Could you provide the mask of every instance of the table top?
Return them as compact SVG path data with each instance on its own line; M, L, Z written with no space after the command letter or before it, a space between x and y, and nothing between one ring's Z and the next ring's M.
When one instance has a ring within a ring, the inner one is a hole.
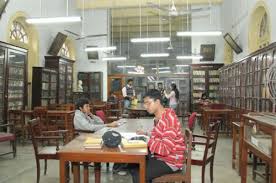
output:
M144 108L143 103L138 103L138 104L134 106L132 104L129 108L128 106L128 110L137 111L146 111L146 108Z
M50 114L70 114L76 112L73 110L70 111L66 110L47 110L47 113ZM22 113L27 114L32 114L33 112L33 110L25 110L23 111L22 112Z
M147 148L126 148L126 149L120 146L117 148L110 148L104 147L97 149L86 149L82 146L87 138L88 137L97 138L101 138L102 135L108 130L112 130L120 132L136 132L137 129L143 127L143 128L148 130L152 128L153 126L153 119L119 119L124 123L120 126L116 128L104 128L100 130L93 134L83 133L64 146L58 153L61 154L84 154L82 155L89 154L99 154L103 155L105 154L114 155L118 154L127 155L146 155L148 151L147 152Z
M253 120L270 128L274 130L276 130L276 114L274 113L250 113L248 114L243 114L243 117L247 118L251 120Z
M234 112L234 110L225 108L226 109L214 109L206 107L201 109L206 112Z

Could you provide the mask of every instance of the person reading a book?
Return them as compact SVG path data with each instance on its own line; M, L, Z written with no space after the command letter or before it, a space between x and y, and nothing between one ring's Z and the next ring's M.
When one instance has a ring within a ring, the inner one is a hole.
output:
M97 116L92 114L90 111L89 100L84 98L80 98L76 103L76 108L74 118L74 128L78 130L85 130L93 132L97 131L105 127L117 127L118 125L118 123L116 121L108 124L104 124L103 120Z
M153 89L148 91L144 97L144 106L148 112L155 115L155 119L156 123L154 127L150 133L150 138L148 144L149 153L146 158L146 183L151 182L154 178L180 170L183 166L184 160L184 151L186 147L184 140L184 137L181 131L181 126L179 121L173 109L169 108L164 108L162 101L162 97L160 91ZM139 183L139 166L136 164L129 164L128 169L132 177L133 183ZM147 133L141 130L137 130L137 134L142 134L147 135Z

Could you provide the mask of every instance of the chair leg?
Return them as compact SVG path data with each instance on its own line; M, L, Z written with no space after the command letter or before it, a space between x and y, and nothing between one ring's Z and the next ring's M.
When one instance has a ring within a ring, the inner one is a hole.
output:
M44 175L46 175L47 171L47 159L44 159Z
M255 172L257 169L257 162L258 164L257 160L257 156L253 155L253 169L252 167L253 180L256 180L256 172Z
M205 165L203 165L202 168L201 176L202 180L202 183L206 182L205 181Z
M213 183L213 166L214 160L215 159L211 160L210 165L210 179L211 183Z
M16 147L16 141L15 139L12 143L13 152L13 156L15 159L17 150Z
M37 183L39 183L40 179L40 163L39 159L36 159L37 171Z

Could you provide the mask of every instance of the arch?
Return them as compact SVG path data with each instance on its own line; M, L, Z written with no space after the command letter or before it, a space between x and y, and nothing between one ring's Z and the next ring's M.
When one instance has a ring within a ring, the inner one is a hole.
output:
M259 49L268 45L271 41L271 23L270 14L268 10L268 8L264 1L259 1L255 6L251 15L249 26L249 38L248 42L249 52L253 52Z
M224 64L227 65L232 63L233 61L233 50L229 45L229 44L225 42L224 45Z
M39 62L39 39L38 32L34 26L26 23L25 18L29 16L24 12L20 11L14 14L9 20L6 32L6 39L8 43L28 49L28 58L27 67L28 71L27 78L27 82L30 83L32 82L32 67L40 65ZM10 35L10 31L12 27L12 26L15 21L21 24L24 29L28 38L28 42L26 43L21 42L17 40L11 39ZM28 94L29 92L28 99L28 107L32 106L31 105L31 95L32 97L31 90L31 85L28 84Z

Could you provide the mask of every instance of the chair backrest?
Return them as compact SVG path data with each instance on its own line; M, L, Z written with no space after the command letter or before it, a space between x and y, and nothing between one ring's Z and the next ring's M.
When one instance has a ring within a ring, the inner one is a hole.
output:
M38 144L35 138L35 136L37 136L41 135L40 126L40 119L38 118L37 118L30 120L28 123L28 131L30 134L34 150L35 154L36 157L38 154Z
M75 105L70 103L66 104L61 104L57 106L56 110L70 111L75 110Z
M186 150L184 152L185 161L183 166L183 170L185 170L186 181L189 182L191 182L191 161L192 145L192 134L191 130L190 130L186 128L185 131L185 136Z
M47 107L35 107L33 111L33 114L34 118L38 118L40 119L40 123L39 124L41 129L46 129L44 128L48 129L49 127L48 120L48 116Z
M194 112L190 115L190 116L188 120L188 128L193 132L195 124L196 118L196 114L198 113Z
M226 107L225 104L213 103L209 105L211 109L224 109Z
M8 118L9 124L12 124L16 126L14 127L18 126L22 126L23 128L22 124L23 126L22 114L22 110L9 110L8 113Z
M214 156L215 154L216 148L218 136L219 131L220 121L218 121L213 124L209 126L209 130L207 132L207 144L208 144L206 149L204 150L207 151L207 152L203 155L207 157L208 153L208 149L211 148L211 152ZM212 144L212 145L209 144L213 143Z

